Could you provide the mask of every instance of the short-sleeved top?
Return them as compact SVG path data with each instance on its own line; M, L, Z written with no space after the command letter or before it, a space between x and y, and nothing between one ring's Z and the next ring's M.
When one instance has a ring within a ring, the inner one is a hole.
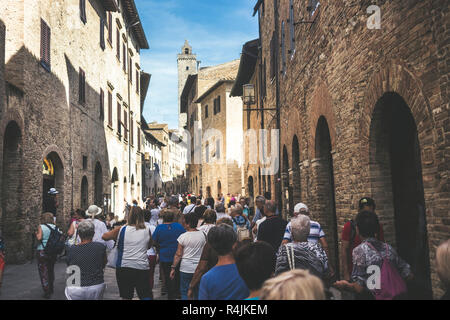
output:
M284 233L286 229L287 222L279 217L280 216L273 216L267 217L265 221L260 224L258 230L258 241L264 241L272 245L272 246L277 253L282 241Z
M156 226L154 225L149 224L151 223L145 222L145 225L150 229L150 233L153 234L156 229ZM151 248L147 250L147 255L150 256L156 255L156 252L154 247L151 247Z
M104 265L106 254L106 246L97 242L92 242L82 245L75 245L68 248L67 257L67 266L76 265L80 267L81 275L81 286L83 287L92 286L104 283Z
M95 229L95 233L92 241L94 242L98 242L104 244L108 249L112 249L114 246L114 242L113 240L105 241L102 239L103 234L108 232L108 230L105 223L97 219L87 219L90 221L94 224Z
M49 228L46 225L42 224L40 226L42 230L42 239L40 243L38 244L37 249L38 250L44 250L45 247L49 238L51 232ZM53 224L48 224L49 227L53 229L57 227Z
M216 213L216 218L217 218L216 220L218 221L223 218L224 218L232 220L231 216L229 214L222 212L224 213Z
M187 214L193 212L194 212L196 206L195 204L192 204L188 205L184 208L183 213L183 214Z
M310 233L308 237L308 242L317 243L318 243L320 239L325 237L325 234L321 227L321 226L318 222L310 220ZM291 226L291 222L289 222L286 228L285 233L283 239L284 240L292 241Z
M180 272L192 274L194 273L199 263L203 248L206 242L206 234L202 231L192 231L190 232L186 232L180 235L178 239L178 243L183 247L183 255L181 261L180 268Z
M147 254L148 246L150 239L150 230L147 226L143 229L138 230L133 226L126 226L124 237L124 242L122 259L121 266L122 268L126 267L141 270L149 270L149 263Z
M237 227L245 227L248 229L250 229L250 222L245 217L241 215L238 215L233 218L232 219L235 232L236 230L237 232Z
M229 264L227 265L217 266L213 268L205 274L203 276L200 281L199 300L242 300L248 297L250 293L242 278L240 276L236 264Z
M253 217L253 223L257 223L255 222L261 219L262 217L263 219L263 216L259 208L256 207L254 219Z
M160 210L156 208L151 210L151 218L149 222L152 225L157 226L158 224L159 217L160 213Z
M173 223L169 224L161 224L157 226L152 236L154 241L158 243L160 247L159 253L160 261L163 262L172 262L175 254L177 250L178 244L177 240L181 234L185 233L186 231L181 224L177 223Z
M350 244L350 254L347 255L347 263L348 269L350 273L352 272L353 264L352 257L352 253L355 248L361 244L361 240L355 229L355 235L353 243ZM350 241L351 239L352 227L352 222L348 221L344 226L342 233L342 238L341 236L342 241ZM381 224L380 225L380 231L377 239L383 242L384 242L384 237L383 228Z

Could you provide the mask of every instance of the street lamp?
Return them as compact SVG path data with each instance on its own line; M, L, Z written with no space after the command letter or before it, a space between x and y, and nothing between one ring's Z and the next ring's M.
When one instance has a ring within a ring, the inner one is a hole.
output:
M245 104L249 107L254 104L255 104L255 88L253 84L247 84L243 85L243 98L244 104Z

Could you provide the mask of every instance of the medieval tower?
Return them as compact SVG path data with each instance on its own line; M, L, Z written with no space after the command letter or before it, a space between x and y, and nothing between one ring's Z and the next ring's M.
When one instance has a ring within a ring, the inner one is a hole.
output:
M197 73L197 60L196 55L192 53L192 48L186 40L183 46L180 54L178 54L177 65L178 63L178 99L179 129L181 129L186 125L187 121L187 116L185 113L181 114L181 95L183 91L186 81L189 75Z

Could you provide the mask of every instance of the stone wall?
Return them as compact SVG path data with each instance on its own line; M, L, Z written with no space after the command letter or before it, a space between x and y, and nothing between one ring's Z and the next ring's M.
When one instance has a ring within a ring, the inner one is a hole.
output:
M307 203L312 212L312 216L322 224L327 233L327 240L331 248L336 248L344 223L356 215L358 200L364 196L372 196L377 203L377 212L384 227L387 241L396 246L404 240L399 235L403 228L414 228L403 223L399 214L405 208L394 204L393 175L401 183L408 185L408 178L398 178L400 170L390 170L386 156L395 160L393 151L386 151L386 141L380 135L387 127L385 110L390 106L400 109L403 102L407 107L401 121L395 126L417 129L418 158L415 163L422 172L417 177L417 188L423 183L423 193L417 191L411 200L418 203L414 210L421 205L421 193L424 201L427 236L433 293L436 297L442 293L435 269L435 250L440 243L450 237L448 157L450 142L447 138L449 131L448 33L444 30L449 14L444 1L376 1L381 10L381 30L367 28L369 1L322 1L314 17L306 10L306 1L294 1L294 21L307 20L314 22L295 25L295 53L289 55L289 1L278 1L279 22L274 21L274 1L265 1L265 12L260 14L262 50L261 62L266 62L267 96L264 100L265 107L276 107L276 82L270 78L270 42L277 22L281 33L282 20L286 22L286 73L280 73L281 56L275 72L279 72L281 119L281 151L285 146L288 159L281 159L292 171L298 165L297 183L294 177L283 179L283 189L295 187L295 200ZM293 163L294 137L298 138L298 163ZM411 127L405 122L410 115L414 121ZM259 120L252 117L253 126L257 128ZM405 195L397 192L395 198L400 199ZM414 131L408 137L414 139ZM254 176L256 171L247 170ZM377 122L377 115L383 119Z

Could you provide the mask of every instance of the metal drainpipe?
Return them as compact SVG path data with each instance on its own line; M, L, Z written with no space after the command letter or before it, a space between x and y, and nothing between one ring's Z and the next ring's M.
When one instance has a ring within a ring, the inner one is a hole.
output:
M274 0L275 11L275 15L274 19L275 21L275 34L276 46L277 50L275 50L275 60L277 68L276 69L276 98L277 120L277 127L280 131L279 132L279 142L278 140L279 146L279 159L280 161L281 147L281 120L280 99L279 76L279 72L278 68L279 66L278 61L279 51L278 44L279 28L278 24L279 20L278 0ZM283 208L282 203L282 195L283 191L282 191L281 168L280 164L277 176L279 181L278 198L278 206L280 214L283 215L282 208Z

